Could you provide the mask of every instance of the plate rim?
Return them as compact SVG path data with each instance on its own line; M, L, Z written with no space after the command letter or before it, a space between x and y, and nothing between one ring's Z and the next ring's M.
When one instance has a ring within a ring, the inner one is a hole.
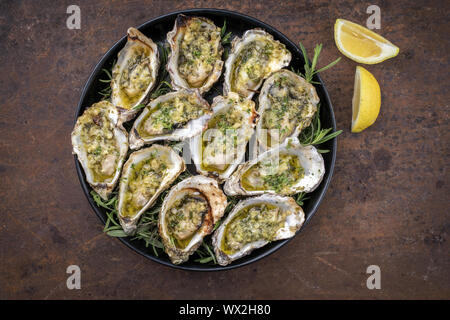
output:
M313 204L310 212L301 228L294 237L287 239L274 242L272 247L242 262L236 261L226 266L214 265L195 266L177 265L154 256L134 246L128 238L117 237L120 241L135 252L157 263L180 270L210 272L213 271L222 271L239 268L253 263L266 257L278 250L299 235L317 211L327 192L333 176L335 166L337 150L337 139L336 137L331 140L332 143L330 167L327 178L322 181L324 184L323 189L319 195L317 201ZM239 19L243 19L249 22L261 25L271 33L275 33L278 39L289 44L297 50L296 54L302 56L300 48L284 34L277 29L258 19L242 13L230 10L210 8L194 8L174 11L158 16L147 21L136 27L139 30L153 24L172 16L176 16L179 14L218 14L222 16L233 16ZM126 39L126 34L116 42L107 50L96 64L90 73L81 93L79 101L76 110L74 121L75 124L83 107L83 102L98 73L119 45ZM96 205L90 194L88 183L85 180L83 171L75 153L74 159L78 177L84 193L91 207L104 225L105 221L104 215ZM326 103L329 107L329 115L331 119L333 131L336 131L336 122L332 103L327 90L319 74L315 74L314 80L320 83Z

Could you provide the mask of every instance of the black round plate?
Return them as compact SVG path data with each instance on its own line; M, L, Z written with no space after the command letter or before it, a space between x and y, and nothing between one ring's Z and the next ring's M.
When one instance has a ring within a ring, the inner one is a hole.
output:
M164 43L166 35L172 28L178 14L203 16L212 20L217 26L221 27L226 19L227 31L232 31L232 37L241 36L247 30L254 28L261 28L273 35L275 39L285 44L292 54L292 60L289 67L303 71L304 62L301 51L293 42L280 32L267 24L249 16L239 13L225 10L213 9L191 9L171 13L158 17L147 22L137 28L156 43ZM130 237L118 239L135 251L152 260L171 267L188 270L201 271L213 271L230 269L246 265L258 260L276 251L292 239L274 242L254 251L249 255L240 259L225 267L217 265L204 265L190 260L183 264L179 265L172 264L166 254L162 254L158 257L154 256L151 248L146 248L142 241L131 241ZM126 35L109 49L96 66L90 75L81 95L74 121L83 113L86 108L102 99L98 93L105 85L98 80L102 77L102 69L111 67L119 52L126 43ZM319 187L313 192L308 194L309 198L304 204L303 208L306 216L304 227L316 211L324 196L331 180L335 163L337 143L335 138L321 145L321 149L330 149L329 153L324 154L326 172L323 180ZM320 120L323 127L336 129L335 119L329 95L320 77L316 74L314 81L321 83L315 86L321 102ZM84 173L75 155L75 162L78 176L83 190L93 210L104 224L106 220L105 210L96 206L94 201L90 194L91 188L86 182ZM211 94L206 97L208 101L212 98Z

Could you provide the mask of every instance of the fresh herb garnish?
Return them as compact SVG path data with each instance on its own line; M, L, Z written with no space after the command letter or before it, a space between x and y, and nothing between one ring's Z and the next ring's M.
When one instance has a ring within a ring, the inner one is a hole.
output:
M197 58L201 57L202 53L201 55L201 51L196 50L195 49L192 53L195 58Z
M222 45L226 45L230 43L231 41L231 30L230 32L226 32L226 20L224 20L224 23L222 28L221 29L220 37L221 35L221 41Z
M156 108L159 110L155 112L154 117L152 123L156 125L160 124L164 129L172 130L174 124L171 115L173 107L174 106L166 104L161 106L161 103L159 103Z
M282 172L284 173L279 173L268 175L263 178L264 181L267 185L278 193L280 193L285 186L289 186L293 182L292 179L292 175L288 172Z
M330 132L334 129L332 128L323 129L321 126L320 117L320 104L318 104L318 109L311 122L311 125L306 128L302 130L299 136L300 143L305 146L310 145L319 145L336 137L344 131L340 130L334 132ZM318 152L322 153L326 153L330 151L325 149L318 149Z
M302 145L306 146L309 145L319 145L338 136L342 133L342 130L331 132L333 128L324 129L321 127L320 116L320 104L318 104L316 112L311 122L311 125L304 129L302 131L298 137ZM320 84L311 80L314 76L314 75L330 68L337 64L340 60L340 57L326 66L317 70L315 70L322 47L322 44L316 45L312 62L310 65L305 47L299 41L299 46L302 52L305 63L304 68L304 74L298 71L292 70L292 71L305 78L305 80L313 84ZM323 153L329 152L329 150L323 149L318 149L318 152Z
M100 82L105 83L109 83L107 84L109 85L97 93L100 95L101 95L103 100L109 99L111 95L112 91L111 85L110 84L112 80L112 75L110 70L103 68L102 71L105 74L107 78L105 79L99 79ZM115 64L115 62L113 62L112 66L116 65Z
M152 246L153 251L157 257L158 255L158 249L163 249L164 247L159 235L158 230L158 215L162 205L158 205L153 207L148 211L144 213L139 222L137 228L136 233L132 239L133 240L141 240L145 242L146 247Z
M232 210L239 200L240 199L236 196L227 196L227 206L225 210L224 215L226 215Z
M303 206L305 200L309 199L309 197L306 197L305 198L306 194L305 192L301 192L299 193L295 196L295 200L296 202L299 206Z
M171 91L172 91L172 87L170 83L169 82L169 75L166 66L170 52L170 48L166 46L157 44L161 53L160 55L160 59L159 82L155 89L153 91L150 97L152 99L154 99Z
M146 105L142 103L140 104L139 104L132 108L135 110L139 110L145 107Z
M100 155L102 150L101 146L99 146L95 149L94 154L95 155Z
M313 59L310 65L307 53L305 48L301 42L299 42L299 46L302 52L303 57L305 62L304 67L305 72L303 74L298 71L293 71L298 74L305 78L308 82L316 84L320 84L317 82L312 81L314 75L330 68L337 64L341 59L341 57L340 57L326 66L321 68L317 70L315 70L321 50L322 50L322 44L319 44L315 46Z
M210 244L209 244L204 240L201 246L198 250L197 248L196 254L200 256L200 258L193 260L195 261L203 264L211 262L213 262L213 264L217 264L216 258L215 255L210 247Z
M158 232L158 216L163 202L168 193L169 188L163 192L162 192L157 202L148 210L142 215L138 223L135 235L131 237L132 241L140 240L145 242L146 247L151 247L156 257L164 250L164 246ZM103 200L94 190L90 193L98 207L104 208L107 217L103 231L109 236L116 237L127 237L120 224L117 217L118 190L113 192L113 197L107 201ZM203 240L203 244L201 246L193 255L195 255L191 258L200 263L210 263L217 264L215 256L211 248L211 240L209 236ZM171 184L174 185L193 175L189 171L185 171Z

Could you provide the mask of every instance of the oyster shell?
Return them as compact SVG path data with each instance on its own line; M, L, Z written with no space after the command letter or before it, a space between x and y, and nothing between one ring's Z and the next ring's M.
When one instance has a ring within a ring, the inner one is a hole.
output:
M302 77L286 69L283 69L271 75L264 83L259 96L259 106L258 111L261 117L256 129L256 134L259 152L265 151L276 146L291 137L297 137L302 130L310 125L312 119L317 110L317 106L319 102L319 98L313 85L309 83Z
M210 175L218 176L220 180L228 178L235 169L244 159L247 143L253 134L258 115L255 110L255 105L254 101L241 99L237 93L230 92L228 96L218 96L214 98L212 106L213 114L207 125L207 129L202 133L192 138L190 142L191 155L198 172L204 175Z
M233 39L231 51L225 63L224 84L224 96L231 92L235 92L245 99L251 99L262 83L270 74L281 69L289 64L291 60L291 53L286 49L285 45L278 41L274 40L273 36L261 29L253 29L245 32L241 39L237 37Z
M221 43L220 29L209 19L202 17L187 16L180 14L177 18L173 30L167 34L167 40L171 47L171 51L168 62L167 69L171 78L172 85L176 90L183 89L192 89L197 88L201 94L208 91L212 86L220 77L223 65L221 58L223 50Z
M212 241L216 257L218 264L224 266L251 253L255 249L262 247L272 241L285 239L293 237L300 228L305 220L304 213L301 207L297 204L293 198L276 195L265 194L257 197L253 197L239 202L236 205L213 235Z
M321 182L325 173L324 159L314 146L302 146L297 138L289 138L282 144L261 154L256 158L245 163L239 166L232 176L227 180L224 186L224 192L228 195L256 195L266 193L273 193L286 195L290 195L301 192L312 192Z
M135 121L131 130L129 140L131 149L137 149L144 145L160 140L182 141L202 132L208 119L211 117L212 111L207 101L203 99L197 90L186 90L184 89L176 92L171 92L151 101Z
M174 264L179 264L187 261L190 255L195 252L202 242L204 237L211 233L216 222L220 220L224 213L227 203L226 197L220 189L216 180L203 176L199 175L185 179L172 188L164 200L160 213L158 222L159 232L163 242L165 250Z
M107 200L110 194L114 188L120 176L121 169L128 150L128 137L127 133L119 122L119 112L109 101L101 101L86 109L82 115L77 120L74 128L71 134L71 139L73 147L73 153L77 155L79 161L83 168L87 181L90 185L103 199Z
M131 154L124 166L119 189L118 207L117 207L119 220L125 233L130 235L135 232L137 223L141 215L154 204L161 192L168 188L170 185L186 167L182 158L170 147L155 144L148 148L142 149Z
M129 28L127 32L127 42L124 48L119 52L117 61L112 70L112 77L111 86L112 90L111 97L111 101L121 112L121 122L132 120L138 111L137 106L145 102L149 93L155 85L160 65L158 47L153 41L134 28Z

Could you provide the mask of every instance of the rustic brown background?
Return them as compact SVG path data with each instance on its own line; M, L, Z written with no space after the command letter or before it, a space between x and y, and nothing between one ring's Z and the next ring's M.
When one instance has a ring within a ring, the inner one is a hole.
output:
M449 225L449 74L449 1L443 1L266 1L42 1L2 1L0 5L0 99L0 298L45 299L114 298L148 298L153 299L192 298L274 299L335 298L450 298ZM152 18L175 10L197 7L227 8L251 15L275 27L295 41L301 40L310 51L319 40L324 44L322 63L341 56L333 42L333 25L336 18L346 18L365 25L366 9L371 3L381 6L381 33L401 48L397 58L367 68L379 81L382 93L382 109L376 124L359 135L349 133L355 63L344 57L336 67L322 75L334 104L338 128L345 129L339 140L336 169L331 186L318 212L304 231L279 251L257 263L235 270L217 273L197 273L174 270L150 261L128 249L117 240L102 234L102 226L82 193L75 170L69 138L76 106L87 77L99 59L126 31L127 27L138 25ZM66 25L66 7L76 3L81 7L82 30L67 30ZM78 264L82 271L82 290L66 289L66 266ZM370 264L380 265L382 274L382 290L368 290L366 269Z

